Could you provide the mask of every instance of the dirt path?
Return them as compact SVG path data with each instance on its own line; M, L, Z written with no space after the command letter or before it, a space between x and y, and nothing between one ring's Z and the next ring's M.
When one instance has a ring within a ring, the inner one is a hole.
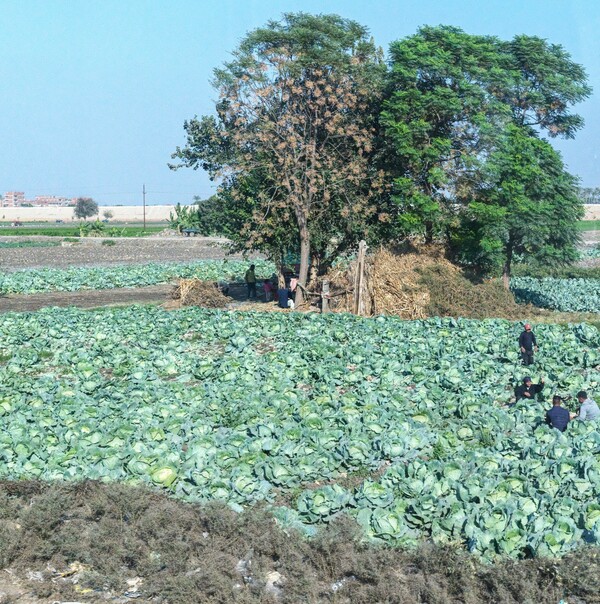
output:
M153 286L137 288L126 288L99 290L81 290L73 292L49 292L29 295L19 294L13 294L5 296L0 296L0 313L13 311L20 312L36 311L42 308L55 306L62 307L74 306L82 308L90 308L113 305L160 303L165 302L168 298L173 286L169 284L162 284Z

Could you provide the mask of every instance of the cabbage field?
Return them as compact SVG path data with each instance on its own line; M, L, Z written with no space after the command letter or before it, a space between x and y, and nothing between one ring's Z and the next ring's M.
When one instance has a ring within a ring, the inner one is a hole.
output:
M436 319L408 322L393 318L362 319L348 315L246 313L190 309L172 312L144 306L92 312L55 308L29 314L0 315L0 412L4 429L0 433L0 473L7 479L75 480L85 478L154 484L187 501L222 500L238 510L265 500L280 523L310 534L341 513L355 518L369 539L407 547L425 540L459 545L486 559L502 556L559 556L600 536L600 425L574 422L563 435L542 423L547 402L527 401L510 408L513 386L523 378L516 341L522 326L507 321ZM584 325L535 325L540 347L536 372L546 375L545 396L587 388L594 395L600 383L600 334L595 328Z
M241 261L237 260L203 260L185 263L155 263L120 265L108 267L75 267L63 269L46 268L40 269L29 269L0 274L0 294L22 293L27 294L55 291L72 291L90 289L106 289L147 286L165 283L178 278L195 278L212 281L221 280L241 280L251 263L256 264L256 273L258 277L269 277L274 269L274 265L264 260Z
M596 313L600 312L600 280L583 278L573 279L520 277L511 279L511 288L517 302L530 303L539 307L566 312L585 312Z

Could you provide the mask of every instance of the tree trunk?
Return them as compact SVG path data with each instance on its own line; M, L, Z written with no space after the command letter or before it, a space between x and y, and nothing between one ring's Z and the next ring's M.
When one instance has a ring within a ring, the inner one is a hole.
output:
M425 243L428 244L432 244L434 240L434 226L432 221L426 221L425 224Z
M306 288L308 276L310 253L310 234L305 220L300 225L300 265L298 283L304 288ZM304 303L304 292L302 288L297 288L296 295L296 307Z
M285 279L283 271L284 265L284 252L280 251L277 256L278 260L275 262L278 280L277 286L277 290L285 288Z
M308 281L308 290L316 290L317 288L319 272L320 263L320 259L318 254L312 253L311 258Z
M502 278L505 290L510 290L511 262L512 264L512 247L509 247L506 255L505 262L503 268L503 273Z

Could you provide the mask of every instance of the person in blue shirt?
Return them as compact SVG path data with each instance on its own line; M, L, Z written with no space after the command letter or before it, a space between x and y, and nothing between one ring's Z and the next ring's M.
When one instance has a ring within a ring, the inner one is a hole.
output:
M570 420L570 415L569 410L561 406L562 398L555 394L552 401L553 405L551 409L546 412L545 420L548 425L559 430L559 431L564 432Z

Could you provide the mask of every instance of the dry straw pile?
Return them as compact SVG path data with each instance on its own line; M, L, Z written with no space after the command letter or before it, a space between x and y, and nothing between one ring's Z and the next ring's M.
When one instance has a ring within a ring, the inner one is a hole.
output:
M396 315L405 319L421 319L431 316L447 316L480 318L485 316L510 317L521 312L511 293L506 291L495 281L472 283L460 269L445 258L441 248L430 246L398 251L382 249L367 256L366 260L361 294L365 316L386 315ZM351 290L356 282L357 263L351 263L347 269L334 271L328 275L331 285L333 309L340 312L354 312L355 292Z
M199 306L209 308L223 308L232 300L223 294L218 287L217 283L208 281L202 281L198 279L181 279L173 292L172 297L180 302L181 306Z

